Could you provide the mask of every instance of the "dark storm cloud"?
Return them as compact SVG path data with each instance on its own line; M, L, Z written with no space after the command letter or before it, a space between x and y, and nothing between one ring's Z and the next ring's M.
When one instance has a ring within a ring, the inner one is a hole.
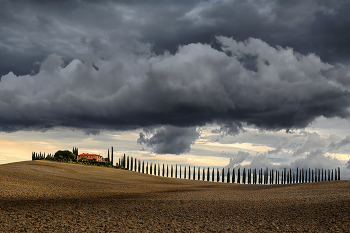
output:
M6 131L25 129L44 130L53 127L60 126L86 129L128 129L166 125L181 127L202 126L208 123L221 122L225 133L236 133L240 130L242 122L264 129L276 130L305 127L318 116L347 118L349 114L347 109L350 105L349 92L338 84L334 85L327 77L322 75L322 71L335 68L311 54L304 56L295 52L290 48L275 48L258 39L251 39L242 43L225 37L217 37L218 43L222 44L222 52L204 44L192 44L179 47L178 52L174 55L167 53L156 55L151 52L150 45L131 40L127 47L123 42L116 44L101 40L87 41L93 48L101 48L99 53L108 59L95 59L95 63L83 62L76 59L65 65L60 56L53 54L41 63L39 73L35 75L17 76L11 73L2 77L0 84L1 130ZM257 72L247 70L239 60L246 55L256 56Z
M270 130L304 128L318 116L348 118L350 102L348 89L350 81L349 70L349 34L343 32L350 31L347 14L349 7L348 2L307 1L97 1L1 1L0 10L0 104L0 131L11 132L24 129L44 131L56 127L81 128L88 134L96 134L101 130L110 129L125 130L129 129L168 126L193 132L193 128L211 123L218 123L222 127L216 132L225 135L235 135L243 130L242 123ZM142 142L163 153L188 151L190 144L176 150L163 146L157 135L172 135L169 128Z
M220 35L231 37L237 40L245 40L251 37L259 38L271 45L289 46L304 54L311 52L317 54L323 60L327 62L339 62L346 63L350 62L349 57L350 23L348 16L350 8L350 1L278 1L274 0L264 1L146 1L41 1L12 1L2 0L0 11L0 57L3 62L0 65L0 76L6 74L11 71L18 75L22 75L37 71L33 65L34 61L43 61L49 54L56 53L62 56L65 61L70 61L76 57L83 60L92 59L84 41L96 38L108 39L113 42L135 40L152 43L154 50L161 54L165 49L175 53L178 45L193 43L211 43L216 46L215 36Z

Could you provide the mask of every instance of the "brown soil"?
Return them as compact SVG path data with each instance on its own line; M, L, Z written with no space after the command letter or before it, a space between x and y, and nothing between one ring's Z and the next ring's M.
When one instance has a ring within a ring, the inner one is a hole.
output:
M45 161L30 161L0 165L0 232L305 232L350 232L350 181L336 181L305 184L283 185L258 185L228 184L167 178L141 174L129 171L115 169Z

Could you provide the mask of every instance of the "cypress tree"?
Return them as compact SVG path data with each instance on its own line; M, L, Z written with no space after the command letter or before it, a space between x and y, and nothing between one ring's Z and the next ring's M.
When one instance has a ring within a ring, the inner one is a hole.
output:
M247 169L247 184L250 184L250 169Z
M198 172L197 177L198 175L197 180L200 180L200 167L198 167L198 171L197 174Z
M230 183L230 169L228 167L227 178L227 183Z
M208 166L207 173L207 181L210 181L210 170Z
M335 168L335 174L334 172L335 178L336 181L337 179L337 170Z
M112 168L114 163L113 158L114 160L113 151L113 147L111 147L111 160ZM120 165L120 164L119 163L119 165Z
M299 170L298 172L298 168L297 166L296 177L296 183L298 183L299 179L298 178Z
M284 171L282 171L281 177L282 181L281 179L281 184L284 184L283 178L284 176Z
M130 164L130 170L133 171L133 157L131 157Z
M156 171L157 171L156 167L157 168L156 164L154 164L154 173L155 177L157 174Z
M193 172L193 180L195 180L195 167L194 165Z
M184 179L186 179L186 165L184 168Z
M307 183L307 174L308 176L307 172L307 168L305 171L305 178L304 182Z
M146 174L149 174L149 170L148 167L149 169L148 163L147 161L146 166Z
M203 167L203 171L201 172L203 172L202 177L202 181L205 181L205 169Z
M314 182L317 182L317 168L315 168L314 171Z
M144 173L145 172L144 161L142 161L142 173Z
M330 169L328 169L328 181L330 181Z
M177 165L176 163L175 172L175 178L177 178Z
M310 167L309 169L309 182L310 184L311 172Z
M232 183L235 183L235 168L233 168L232 175Z
M318 169L318 182L320 182L320 169Z
M110 158L109 147L108 150L108 162L111 162Z
M277 175L278 171L276 170L275 184L278 184L278 176Z
M191 174L190 165L189 168L188 178L191 179Z
M305 179L304 174L304 169L302 167L302 183L306 182L305 181L305 180L304 177Z
M237 179L237 183L240 184L240 166L238 169Z
M173 178L173 165L171 165L171 178Z
M195 166L193 166L193 167L193 180L196 180L196 172L195 174L196 170Z
M182 178L181 175L181 164L180 166L180 171L179 169L180 176L180 180Z
M224 168L222 168L222 183L224 183Z
M150 175L153 175L153 166L152 168L153 163L151 163L150 166Z
M340 180L340 167L338 167L338 180Z
M212 182L214 182L214 167L212 170Z
M219 171L217 167L217 182L219 182Z
M243 184L247 183L246 182L246 170L247 169L243 168L243 178L242 176L243 180Z
M166 172L167 177L169 177L169 168L167 163L167 167Z
M322 176L321 174L322 178L321 181L324 181L324 177L323 168L322 169Z
M138 160L138 172L141 173L141 160Z
M332 182L333 180L333 169L331 169L332 170L331 177Z
M162 168L163 171L162 173L164 178L165 174L165 167L163 163L163 170Z

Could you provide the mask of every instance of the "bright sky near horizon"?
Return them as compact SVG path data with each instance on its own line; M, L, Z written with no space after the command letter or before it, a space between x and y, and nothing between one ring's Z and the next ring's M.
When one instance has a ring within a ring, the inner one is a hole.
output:
M138 1L15 1L3 0L0 10L0 164L31 159L31 151L50 153L63 149L79 148L79 152L97 153L107 157L107 148L114 147L115 156L126 154L149 162L218 167L266 167L278 169L285 167L341 168L342 179L350 179L350 40L349 1L236 1L232 0Z

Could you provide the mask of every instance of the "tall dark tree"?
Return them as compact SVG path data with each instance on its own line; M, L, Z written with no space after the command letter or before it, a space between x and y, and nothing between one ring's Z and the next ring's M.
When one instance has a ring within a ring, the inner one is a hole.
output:
M331 177L332 182L333 180L333 169L331 169L332 170Z
M304 182L307 183L307 178L308 174L307 173L307 168L305 171L305 177Z
M207 173L207 181L210 181L210 170L208 166Z
M235 168L233 168L232 173L232 183L235 183Z
M177 170L177 165L176 163L175 172L175 178L177 178L177 172L178 168Z
M222 168L222 183L224 183L224 176L225 176L224 172L224 168Z
M340 180L340 167L338 167L338 180Z
M311 169L309 167L309 182L310 184L311 173Z
M193 172L193 180L195 180L195 167L194 165Z
M237 179L237 183L240 184L240 167L238 168Z
M162 173L164 178L165 174L165 165L163 163L163 172Z
M230 177L231 177L230 173L230 169L228 167L227 176L227 183L230 183Z
M197 179L200 180L200 167L198 167L198 173L197 171L198 175L197 173Z
M298 172L298 168L297 166L296 175L296 183L298 183L299 179L298 181L298 176L299 170Z
M220 178L219 171L217 167L217 182L219 182Z
M179 172L180 180L182 178L181 175L181 166L180 164Z
M113 150L113 145L111 148L111 161L112 167L114 165L114 161ZM119 163L119 165L120 165L120 164Z
M203 171L202 176L202 181L205 181L205 168L203 168L202 173Z
M167 163L167 169L166 174L167 176L165 177L169 177L169 168Z
M212 182L214 182L214 168L213 166L212 173Z

